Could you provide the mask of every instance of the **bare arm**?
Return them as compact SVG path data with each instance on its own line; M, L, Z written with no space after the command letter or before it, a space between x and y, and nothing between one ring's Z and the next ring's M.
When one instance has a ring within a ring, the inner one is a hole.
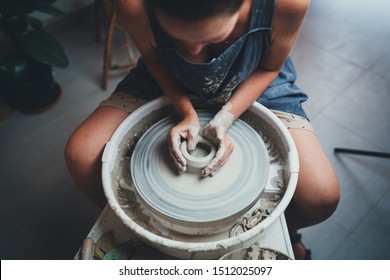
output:
M198 117L186 92L170 74L165 69L157 55L156 48L156 44L147 12L145 8L143 0L123 0L119 2L118 13L119 23L132 37L150 73L165 95L170 101L178 113L182 118L181 122L170 129L168 134L169 150L175 164L180 173L186 171L186 160L179 149L182 139L186 139L188 143L188 149L194 149L197 143L200 126Z
M118 2L118 22L131 36L141 55L149 71L161 89L173 105L179 114L183 119L187 117L193 117L196 113L185 91L164 68L159 59L156 52L156 45L154 37L144 5L144 1L140 0L123 0Z
M284 1L277 1L272 30L272 39L270 48L267 55L260 64L257 70L253 73L243 82L239 86L230 100L232 107L230 111L236 119L255 102L278 75L290 53L292 49L297 37L310 3L310 0L288 0Z
M245 81L240 84L228 102L217 114L203 130L203 135L218 144L218 150L216 156L213 160L202 172L202 176L207 176L212 175L220 169L225 163L234 149L232 142L226 133L231 124L245 111L251 106L266 89L278 75L290 53L298 34L301 25L309 5L309 0L280 0L277 1L272 30L272 37L270 49L267 55L260 64L257 70L250 75Z

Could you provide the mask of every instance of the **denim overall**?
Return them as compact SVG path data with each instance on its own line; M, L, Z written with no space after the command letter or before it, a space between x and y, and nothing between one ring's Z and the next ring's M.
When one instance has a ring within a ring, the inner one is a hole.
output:
M266 55L270 45L271 37L271 26L275 0L253 0L248 32L231 45L219 56L206 63L193 63L186 60L175 47L175 40L162 29L153 13L152 9L148 8L150 21L156 41L158 55L166 70L190 93L197 95L205 102L211 104L225 104L234 92L235 88L257 68L262 58ZM307 100L307 95L294 85L296 78L296 72L289 57L278 76L263 93L257 101L270 109L292 113L307 118L300 104ZM138 63L118 85L115 91L128 93L142 99L151 100L163 94L147 69L141 57Z

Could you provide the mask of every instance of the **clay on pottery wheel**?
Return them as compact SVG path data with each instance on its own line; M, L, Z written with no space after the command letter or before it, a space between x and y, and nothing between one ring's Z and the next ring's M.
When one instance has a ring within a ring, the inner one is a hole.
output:
M173 228L177 231L183 230L187 234L186 227L200 227L222 225L219 230L226 230L236 219L242 215L257 202L267 182L269 173L269 163L268 152L262 139L250 126L241 120L237 120L229 130L228 133L234 144L235 148L230 158L221 170L212 177L201 178L201 168L207 164L203 162L199 167L189 153L185 153L190 162L191 168L182 174L178 173L169 154L167 139L168 130L178 121L175 117L168 117L154 124L150 129L145 132L136 145L131 160L131 173L137 193L143 202L159 221L169 228ZM216 148L208 142L202 139L200 144L205 144L211 149L199 158L208 162L213 156ZM199 120L202 126L206 125L213 115L208 112L198 111Z
M187 172L198 172L209 164L215 155L216 153L216 149L215 145L206 139L200 136L198 143L194 151L188 151L187 146L187 141L183 141L180 146L180 149L184 157L187 161Z

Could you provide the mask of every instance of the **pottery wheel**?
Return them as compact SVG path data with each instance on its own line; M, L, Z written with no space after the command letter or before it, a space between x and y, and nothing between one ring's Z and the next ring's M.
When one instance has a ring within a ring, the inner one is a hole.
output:
M169 154L167 138L168 130L178 122L178 117L169 117L159 121L144 133L135 146L131 160L131 174L137 193L145 205L156 215L172 223L185 223L189 226L212 222L214 226L229 219L241 216L257 202L268 180L269 172L269 161L267 149L259 134L243 121L237 120L227 132L234 144L235 148L230 158L221 170L212 177L201 178L200 171L188 170L182 174L178 173ZM203 128L214 115L204 111L198 111L199 122Z

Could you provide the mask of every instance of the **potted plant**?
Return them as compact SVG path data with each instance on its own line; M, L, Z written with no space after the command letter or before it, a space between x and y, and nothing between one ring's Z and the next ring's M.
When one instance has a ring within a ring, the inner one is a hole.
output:
M65 68L69 65L69 61L64 51L56 39L44 30L43 22L39 19L30 14L36 11L57 16L63 15L63 12L53 6L56 0L0 0L0 30L5 42L4 44L7 49L3 54L0 64L0 93L11 106L23 112L32 113L43 111L50 107L60 96L61 90L58 84L54 81L53 74L53 67Z

